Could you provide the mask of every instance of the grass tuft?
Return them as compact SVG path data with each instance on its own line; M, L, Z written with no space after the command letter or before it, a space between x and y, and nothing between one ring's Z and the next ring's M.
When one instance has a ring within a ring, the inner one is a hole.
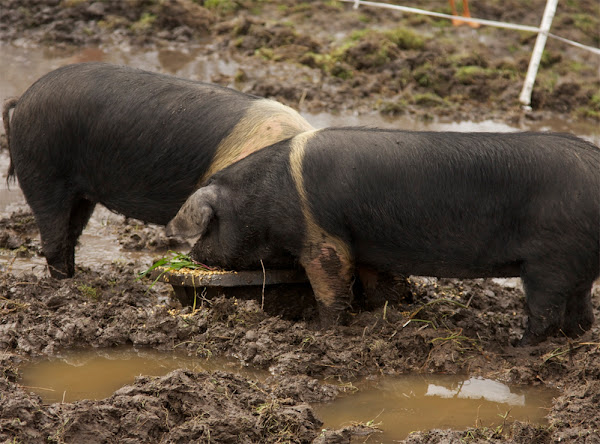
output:
M221 270L217 267L211 267L193 260L189 255L175 252L173 251L169 251L170 257L164 257L155 262L155 263L146 270L138 274L137 280L147 277L156 269L160 267L163 269L159 275L155 279L149 288L149 289L166 273L180 270L184 268L189 269L197 269L205 271L212 271Z

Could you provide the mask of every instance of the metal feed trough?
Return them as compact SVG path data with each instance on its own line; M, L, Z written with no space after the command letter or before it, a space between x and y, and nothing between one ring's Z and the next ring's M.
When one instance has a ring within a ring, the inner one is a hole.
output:
M175 296L183 306L191 306L202 297L208 299L221 295L243 299L254 299L264 303L264 310L273 314L279 314L285 317L298 317L305 308L314 307L315 303L313 294L305 273L301 270L280 270L232 271L211 271L183 268L179 270L170 270L164 267L157 267L151 274L151 279L160 281L169 284L173 287Z

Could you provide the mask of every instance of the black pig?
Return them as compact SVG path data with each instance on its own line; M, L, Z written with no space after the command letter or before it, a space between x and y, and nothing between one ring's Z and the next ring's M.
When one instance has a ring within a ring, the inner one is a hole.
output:
M325 325L336 321L350 303L350 287L355 271L364 268L392 274L466 278L521 276L526 292L529 320L522 344L534 344L561 330L568 336L577 336L590 328L594 319L591 302L591 287L599 276L600 196L600 149L572 135L545 133L446 133L340 128L309 131L255 153L214 175L203 188L196 191L167 226L167 234L201 235L190 255L201 262L237 269L256 267L261 259L266 267L291 266L296 261L305 268L318 302L321 320Z
M312 128L297 112L276 102L245 94L220 86L103 63L83 63L63 67L47 74L31 86L19 99L5 102L3 117L10 150L11 162L9 177L15 173L40 229L43 250L52 276L60 278L74 275L74 247L96 204L101 203L111 210L146 222L165 224L173 218L188 196L213 173L256 150ZM9 125L9 110L14 107L14 112Z

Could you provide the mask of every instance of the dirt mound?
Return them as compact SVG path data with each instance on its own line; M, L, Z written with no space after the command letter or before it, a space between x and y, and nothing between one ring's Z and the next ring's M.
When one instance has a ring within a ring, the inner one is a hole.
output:
M15 386L0 380L4 395L0 403L0 438L7 441L15 437L24 442L84 442L88 443L119 442L213 442L232 443L310 442L320 431L321 422L315 417L309 405L298 399L278 397L270 386L223 372L202 373L177 370L159 378L138 377L134 384L122 388L105 400L62 403L45 406L37 396L28 394Z

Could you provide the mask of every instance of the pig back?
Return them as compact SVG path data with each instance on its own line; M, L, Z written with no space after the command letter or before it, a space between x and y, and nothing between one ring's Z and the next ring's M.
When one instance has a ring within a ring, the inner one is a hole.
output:
M487 275L518 275L518 266L533 249L556 242L553 238L562 237L565 244L575 239L582 239L590 258L598 261L600 202L600 149L571 135L544 133L438 133L377 130L336 129L319 131L307 144L303 165L303 172L308 202L316 220L327 232L340 236L353 247L356 259L384 269L392 263L415 274L461 277L479 277Z
M126 215L157 223L166 223L196 186L198 181L209 166L220 141L224 139L256 98L222 87L124 67L100 63L86 63L66 66L44 76L28 89L19 100L11 121L11 154L17 176L22 186L34 182L41 187L46 182L65 180L82 195Z

